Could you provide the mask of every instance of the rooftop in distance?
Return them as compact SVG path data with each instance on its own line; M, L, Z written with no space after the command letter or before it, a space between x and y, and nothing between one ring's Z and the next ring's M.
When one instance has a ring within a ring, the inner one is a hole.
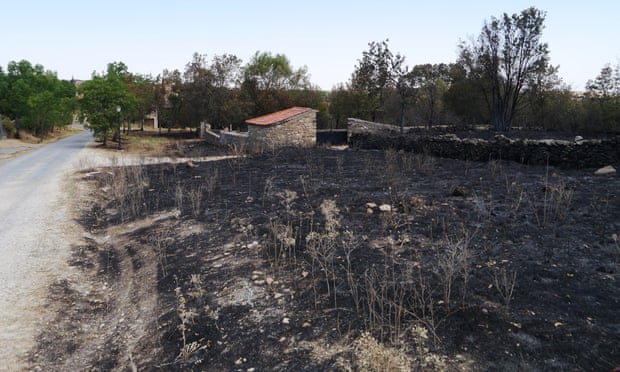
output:
M305 107L291 107L291 108L279 111L269 114L246 120L245 122L248 124L257 125L271 125L283 122L291 119L297 116L313 110L313 109Z

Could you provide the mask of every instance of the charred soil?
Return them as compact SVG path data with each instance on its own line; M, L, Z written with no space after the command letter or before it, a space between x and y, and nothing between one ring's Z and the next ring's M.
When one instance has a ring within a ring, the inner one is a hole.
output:
M79 218L88 233L82 244L75 246L71 265L81 269L82 281L60 280L50 288L50 305L59 309L57 319L41 336L38 349L32 352L32 366L39 369L249 371L278 370L589 370L608 371L620 364L620 285L620 178L617 174L595 175L593 169L569 170L496 161L482 163L443 159L405 152L318 148L292 149L213 161L90 169L78 175L89 193Z

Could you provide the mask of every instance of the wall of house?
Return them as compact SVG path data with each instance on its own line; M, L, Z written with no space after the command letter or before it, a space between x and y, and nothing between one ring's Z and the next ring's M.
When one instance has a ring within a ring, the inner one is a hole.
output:
M297 147L311 147L316 145L316 112L309 111L281 124L265 126L253 125L248 125L248 149L255 151L260 150L267 150L280 147L292 146Z

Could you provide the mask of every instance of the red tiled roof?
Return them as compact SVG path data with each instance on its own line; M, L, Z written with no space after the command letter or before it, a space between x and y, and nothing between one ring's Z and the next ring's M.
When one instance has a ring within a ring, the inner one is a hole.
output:
M259 125L271 125L283 122L301 114L305 113L309 111L313 111L313 109L305 107L294 107L279 111L269 114L246 120L245 122L248 124Z

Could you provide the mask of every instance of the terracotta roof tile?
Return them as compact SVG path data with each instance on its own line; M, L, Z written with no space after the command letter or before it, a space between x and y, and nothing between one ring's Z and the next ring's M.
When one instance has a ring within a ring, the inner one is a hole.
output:
M245 122L248 124L259 125L271 125L283 122L301 114L305 113L309 111L313 111L313 109L305 107L294 107L279 111L269 114L246 120Z

